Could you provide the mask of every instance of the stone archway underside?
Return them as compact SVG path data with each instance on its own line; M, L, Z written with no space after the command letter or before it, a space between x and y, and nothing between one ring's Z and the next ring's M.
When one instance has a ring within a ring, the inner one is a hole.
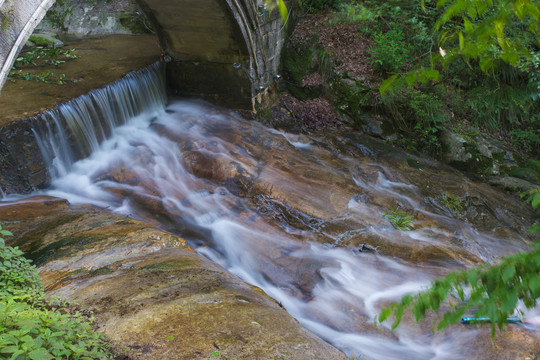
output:
M170 61L167 67L169 86L175 93L205 98L219 104L235 108L252 110L257 102L261 102L272 86L279 64L279 57L285 36L285 29L277 12L270 14L264 9L262 0L137 0L141 7L153 22L158 34L165 58ZM13 63L33 30L56 0L0 0L0 79L0 88L4 83Z

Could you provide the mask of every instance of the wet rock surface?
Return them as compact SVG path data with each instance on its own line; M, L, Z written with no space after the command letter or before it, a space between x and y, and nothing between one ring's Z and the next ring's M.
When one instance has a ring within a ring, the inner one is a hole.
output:
M138 221L89 206L70 206L65 200L51 197L38 197L15 202L3 202L0 207L0 222L15 235L7 241L9 245L18 246L39 265L40 273L48 293L73 301L94 312L98 329L131 350L134 358L147 359L181 359L210 358L212 353L219 352L222 358L238 359L271 358L304 359L346 359L343 354L303 328L281 307L257 288L252 288L217 265L193 252L183 239Z
M99 180L113 180L107 185L119 202L128 197L137 206L139 215L154 223L168 219L172 222L192 216L191 212L197 205L187 189L196 189L202 199L223 195L223 201L242 218L250 218L253 210L265 221L304 242L311 241L354 249L368 245L382 254L417 263L445 264L453 268L463 268L482 261L491 261L510 252L526 249L532 239L527 230L535 218L534 212L516 196L502 192L484 183L474 181L448 166L394 149L380 140L368 138L359 134L327 131L321 135L307 136L268 131L261 125L244 121L234 114L223 115L217 107L205 114L183 114L170 110L170 115L183 124L178 130L157 122L152 124L153 130L168 139L181 155L178 164L170 166L189 176L158 181L150 172L133 170L140 165L150 169L158 166L162 160L151 150L141 152L137 158L122 163L114 162ZM413 231L402 231L393 227L384 214L397 207L412 218ZM235 197L246 198L248 209ZM250 225L259 227L260 219ZM448 203L448 198L454 199L454 204ZM171 164L176 160L169 158Z
M149 26L149 22L135 0L124 0L91 2L83 0L70 0L55 3L48 12L44 19L36 28L35 32L40 33L47 31L52 31L64 36L73 37L81 37L108 34L132 34L152 32Z
M34 119L28 119L13 122L0 128L0 189L5 193L28 193L48 181L50 176L46 168L32 129L39 126L38 122Z
M496 242L478 244L471 226L488 233L506 233L517 250L528 243L527 228L535 217L532 211L515 196L503 193L483 183L470 180L459 172L437 162L415 157L387 146L381 141L364 137L354 133L326 132L320 137L309 137L284 134L279 136L265 134L258 126L247 127L239 126L217 129L208 121L207 130L212 135L236 146L234 153L250 175L248 182L253 184L249 196L258 212L281 223L283 227L310 230L316 240L354 247L360 244L367 244L380 248L381 253L411 260L406 254L419 253L424 255L412 257L416 262L442 256L465 264L505 253L497 248ZM393 229L382 215L397 205L413 216L415 225L413 235ZM460 199L460 210L444 206L442 197L450 193ZM423 238L438 239L431 243L422 241ZM417 162L419 166L411 166L411 162Z
M444 333L432 335L428 324L415 325L411 319L403 321L406 328L396 333L372 323L378 308L399 295L402 285L416 291L437 276L523 250L535 239L526 231L536 217L533 211L517 197L470 178L440 163L394 149L381 141L350 132L330 131L309 136L283 133L243 119L236 114L201 102L171 99L165 111L147 116L149 121L125 126L88 159L70 165L72 173L52 180L50 193L84 203L97 203L145 221L129 219L89 205L69 205L66 201L50 198L29 200L0 207L2 226L16 233L12 244L18 244L39 264L49 292L75 300L95 310L100 328L144 358L207 357L216 352L234 358L335 358L342 354L298 326L278 304L226 273L222 268L189 251L183 239L150 226L159 226L187 238L197 251L262 288L280 301L300 322L349 354L360 353L378 359L401 354L406 358L430 358L442 352L447 359L473 353L475 359L503 358L511 353L522 359L538 352L537 334L516 326L499 336L497 344L505 344L503 354L490 349L489 329L454 327ZM397 209L410 218L412 231L403 231L385 215ZM358 341L342 343L351 336Z

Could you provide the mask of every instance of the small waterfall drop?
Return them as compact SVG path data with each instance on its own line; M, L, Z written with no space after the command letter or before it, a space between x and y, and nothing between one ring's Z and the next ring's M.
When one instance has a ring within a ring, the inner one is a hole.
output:
M65 175L70 172L75 161L87 157L93 152L98 150L101 142L110 137L114 129L127 123L143 113L147 116L163 109L167 100L165 88L164 70L161 62L157 62L147 68L129 73L123 78L102 88L93 90L87 94L60 105L39 115L43 128L33 130L45 162L53 179Z

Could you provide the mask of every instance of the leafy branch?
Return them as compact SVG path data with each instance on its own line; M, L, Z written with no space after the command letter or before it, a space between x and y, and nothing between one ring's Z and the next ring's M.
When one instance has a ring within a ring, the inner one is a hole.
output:
M458 321L467 313L474 312L475 317L488 317L492 322L492 337L495 333L497 325L501 330L505 325L506 320L514 311L520 299L528 309L534 307L540 295L540 247L538 243L534 250L528 253L522 253L502 259L498 265L483 264L469 270L449 273L446 277L434 281L428 290L415 296L407 295L403 297L399 303L393 303L381 310L378 321L384 323L393 313L395 318L391 329L397 328L405 311L410 307L417 322L423 320L429 310L438 311L447 298L450 308L436 324L436 329L441 330Z
M431 56L431 67L423 67L412 70L404 74L396 74L383 81L379 90L382 95L397 89L404 85L426 84L430 82L440 80L440 73L436 65L448 66L461 57L472 69L471 61L476 63L484 73L491 73L503 62L518 68L534 54L534 47L540 46L540 24L538 20L540 16L540 8L537 3L531 0L438 0L436 6L441 13L432 29L438 41L439 51ZM422 10L426 10L426 0L422 0Z
M523 192L520 196L522 198L526 198L525 202L530 203L533 208L538 210L539 208L540 210L540 188L536 188L531 190L527 192ZM536 223L532 225L529 231L533 233L539 233L540 231L540 223L536 222Z
M392 303L381 310L378 319L381 323L385 321L393 314L395 319L392 325L392 329L398 328L404 313L408 308L412 307L412 312L417 322L421 321L430 309L437 313L444 302L448 301L451 310L445 311L442 318L436 325L437 330L443 329L454 323L458 322L466 313L473 312L476 318L487 317L492 323L492 336L495 335L496 327L504 328L507 319L514 311L520 299L527 308L534 308L540 295L540 242L536 242L529 253L521 252L515 255L503 258L498 265L482 264L475 268L468 270L450 273L446 277L433 281L427 290L415 296L409 295L404 296L399 303ZM528 200L534 209L540 209L540 187L522 195L522 197L529 195ZM540 228L540 224L536 223L530 230L537 233Z

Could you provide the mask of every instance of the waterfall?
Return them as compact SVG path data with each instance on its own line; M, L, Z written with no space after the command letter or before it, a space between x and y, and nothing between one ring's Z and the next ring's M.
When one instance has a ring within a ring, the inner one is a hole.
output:
M138 116L143 114L151 114L164 109L166 102L165 80L164 69L159 61L147 68L129 73L123 78L102 88L93 90L87 94L60 105L37 116L43 126L33 131L45 162L53 179L65 175L70 172L75 161L85 158L98 149L102 141L110 137L113 130L118 127L134 120Z
M375 152L366 147L360 148L363 157L355 158L336 154L300 137L268 129L258 123L246 121L236 114L199 101L171 100L166 108L164 77L160 63L131 74L117 82L40 115L44 126L33 130L52 177L51 187L39 193L67 199L71 203L94 204L127 215L154 222L184 237L197 252L218 263L247 282L257 286L276 299L305 327L351 356L361 354L363 359L468 359L468 348L459 348L478 336L474 328L462 328L448 336L444 333L434 335L410 321L392 334L387 323L378 328L373 323L381 307L407 293L419 291L437 276L476 260L476 254L490 254L494 258L521 248L524 242L492 233L481 233L471 225L442 213L425 201L424 178L431 176L444 183L438 169L426 169L416 178L408 179L410 168L393 167L394 157L375 159ZM381 215L397 202L417 213L416 229L407 233L396 230ZM389 255L377 255L375 249L363 252L364 239L378 242ZM423 249L433 251L434 261L422 260ZM314 212L311 217L293 208L295 203ZM363 242L338 245L354 234ZM336 188L335 196L329 196L331 186Z
M479 232L469 225L437 213L426 205L420 186L405 180L398 170L374 162L368 150L367 161L335 156L313 144L245 120L230 112L198 101L182 101L171 99L167 107L156 114L146 114L119 127L90 156L75 163L68 174L54 179L45 194L67 199L71 203L93 204L127 215L160 223L162 227L183 236L197 252L216 262L245 281L259 287L282 304L303 326L351 356L362 354L362 359L467 359L466 351L458 346L477 336L474 329L464 328L448 337L444 334L432 334L409 322L404 324L394 333L390 333L389 325L375 326L374 320L383 305L400 299L402 295L422 289L435 277L459 266L450 255L458 251L467 256L469 250L474 253L496 252L497 257L511 249L510 241ZM449 255L431 262L417 264L415 259L402 259L332 246L353 233L383 241L392 247L415 242L435 248L448 249ZM312 218L291 208L287 203L314 204L312 209L324 208L325 190L331 181L340 182L341 190L337 190L343 214L326 220ZM381 217L385 210L394 200L418 210L417 230L400 233ZM242 193L251 183L259 187L258 202ZM314 242L324 235L324 245ZM333 235L333 226L344 228ZM424 170L421 179L430 171Z

